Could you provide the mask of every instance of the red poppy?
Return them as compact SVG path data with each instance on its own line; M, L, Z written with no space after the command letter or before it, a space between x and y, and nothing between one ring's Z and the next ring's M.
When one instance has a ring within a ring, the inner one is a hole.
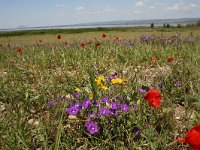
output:
M0 48L1 47L4 45L0 44Z
M173 62L174 60L174 58L172 57L168 57L167 60L169 62Z
M81 47L85 47L85 43L83 41L81 44Z
M42 41L43 40L39 40L40 44Z
M91 44L93 41L94 40L88 40L88 44Z
M66 45L68 45L68 43L66 42L63 43Z
M116 37L116 39L114 40L119 41L120 39L120 37Z
M182 139L178 138L178 141L183 143L187 143L191 146L193 150L200 150L200 124L193 127L193 128L188 131L184 139Z
M57 35L57 39L61 39L61 35L59 35L61 34Z
M102 38L106 38L106 34L102 34Z
M155 89L150 89L145 96L144 99L148 100L149 105L150 105L155 108L159 108L161 104L160 100L161 102L161 95L159 91Z
M101 43L97 41L95 45L96 47L101 45Z
M153 62L157 61L157 58L153 57L152 59L151 57L151 61L155 61Z
M17 51L18 53L22 53L23 51L23 49L22 48L18 48Z

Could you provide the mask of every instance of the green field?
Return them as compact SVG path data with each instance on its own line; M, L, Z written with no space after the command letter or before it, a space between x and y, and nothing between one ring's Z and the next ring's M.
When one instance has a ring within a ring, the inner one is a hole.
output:
M188 130L200 123L200 27L183 27L181 28L118 28L59 30L50 30L3 32L0 33L0 149L17 150L27 150L32 149L43 150L59 149L57 150L84 149L105 149L130 150L128 149L143 150L182 150L191 149L188 144L180 143L175 140L178 138L184 138ZM161 105L155 108L150 101L144 98L146 93L141 91L141 89L146 90L155 89L161 93ZM85 123L92 120L98 126L98 130L94 134L89 132L88 127ZM76 108L77 113L72 115L69 108L74 105L79 104ZM61 39L57 39L57 34L61 34ZM102 38L102 34L106 34L106 38ZM92 40L91 44L88 44L88 40ZM101 112L102 107L106 112ZM114 103L118 106L114 109Z

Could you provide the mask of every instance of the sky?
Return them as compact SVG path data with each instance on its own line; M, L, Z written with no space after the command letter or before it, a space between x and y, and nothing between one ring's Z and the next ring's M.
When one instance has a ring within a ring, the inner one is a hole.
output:
M43 26L66 25L82 23L97 22L109 21L124 20L132 20L163 19L186 18L190 17L195 18L200 18L200 0L0 0L0 29L20 27L21 26L34 27Z

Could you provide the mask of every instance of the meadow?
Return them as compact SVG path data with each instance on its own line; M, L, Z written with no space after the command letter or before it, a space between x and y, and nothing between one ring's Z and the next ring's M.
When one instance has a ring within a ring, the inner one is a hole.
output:
M6 32L0 32L0 149L17 150L68 150L75 149L106 150L110 149L123 150L175 150L200 149L200 143L194 144L184 139L195 125L197 132L193 140L199 140L200 134L200 27L183 28L131 28L58 30Z

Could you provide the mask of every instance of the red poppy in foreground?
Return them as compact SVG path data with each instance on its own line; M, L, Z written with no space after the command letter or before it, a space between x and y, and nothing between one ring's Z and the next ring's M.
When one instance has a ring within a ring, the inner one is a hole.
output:
M173 62L174 60L174 58L172 57L168 57L167 60L169 62Z
M93 41L92 40L88 40L88 44L91 44Z
M161 104L161 95L159 91L155 89L150 89L145 96L144 99L148 100L149 105L155 108L159 108Z
M188 131L184 139L182 139L178 138L178 141L183 143L187 143L191 146L193 150L200 150L200 124L193 127L193 128Z
M85 47L85 43L83 41L81 44L81 47Z
M102 34L102 38L106 38L106 34Z
M59 35L61 34L57 35L57 39L61 39L61 35Z
M23 49L22 48L18 48L17 51L18 53L22 53L23 51Z
M151 61L155 61L153 62L157 61L157 58L153 57L152 59L151 57Z

